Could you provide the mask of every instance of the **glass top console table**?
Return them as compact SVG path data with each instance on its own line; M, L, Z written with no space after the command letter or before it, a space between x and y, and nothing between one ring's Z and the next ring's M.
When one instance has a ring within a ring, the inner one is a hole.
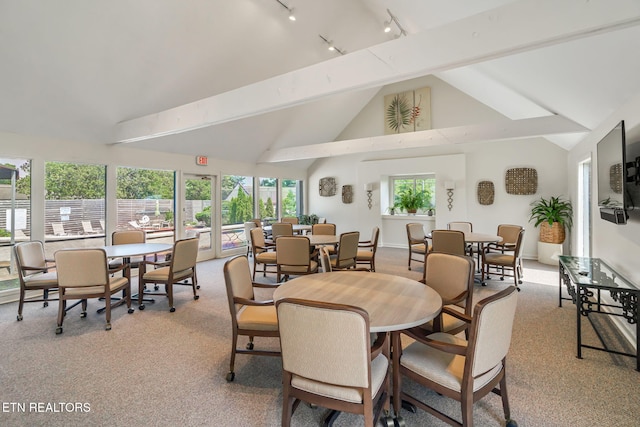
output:
M601 259L569 256L559 256L559 304L561 308L563 300L571 300L577 307L577 357L582 358L582 348L594 349L636 358L636 370L640 371L640 338L638 299L640 288L623 277ZM598 330L588 316L592 313L597 313L622 317L629 323L636 325L636 354L617 351L607 348ZM603 346L599 347L583 344L581 334L581 316L586 316L590 321ZM601 297L603 292L608 292L614 303L604 303ZM563 283L570 298L563 297Z

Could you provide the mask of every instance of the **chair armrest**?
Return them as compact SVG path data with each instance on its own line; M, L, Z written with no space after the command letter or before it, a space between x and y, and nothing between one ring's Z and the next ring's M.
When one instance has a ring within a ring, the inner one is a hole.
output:
M142 265L148 265L146 264L152 265L156 267L161 267L168 266L170 263L170 261L153 261L145 259L141 264Z
M457 318L464 321L465 322L470 324L472 320L472 317L458 311L446 306L443 306L441 312Z
M36 267L26 266L22 266L21 269L23 271L34 271L47 272L48 269L52 267Z
M443 352L465 356L467 353L467 346L449 343L444 342L435 340L428 337L420 338L419 337L418 341L433 348L443 351Z
M387 336L387 333L382 332L378 332L377 335L376 340L372 343L371 350L371 360L375 359L383 350L384 349Z
M125 264L121 264L120 266L114 267L108 267L108 271L110 275L111 274L121 271L125 270L127 267L127 265Z
M358 247L366 248L367 247L373 247L373 243L369 240L365 241L362 241L358 242Z
M267 306L274 305L274 301L272 300L259 301L238 297L234 297L234 303L246 305L257 306Z
M269 288L274 289L278 287L280 285L278 284L270 284L266 283L252 282L253 287L260 288Z

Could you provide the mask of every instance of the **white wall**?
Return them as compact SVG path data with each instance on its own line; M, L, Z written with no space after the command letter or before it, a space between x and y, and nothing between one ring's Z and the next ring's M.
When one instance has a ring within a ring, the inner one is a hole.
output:
M522 140L502 141L440 146L397 152L365 154L335 158L319 159L309 169L308 178L310 191L308 195L309 211L337 224L339 232L358 230L363 236L368 236L372 227L382 225L381 215L387 205L380 198L380 176L422 173L435 173L438 181L436 192L437 201L435 227L446 228L446 223L453 220L470 221L474 224L474 231L495 233L499 223L520 224L526 228L523 256L537 258L538 231L528 221L531 201L543 196L562 195L568 198L567 151L541 138ZM433 76L429 76L386 87L380 91L343 132L338 139L346 139L383 134L383 95L426 86L431 86L432 128L449 127L500 119L504 117ZM538 174L538 193L530 196L507 195L505 190L504 179L506 170L513 167L534 167ZM484 206L478 203L476 193L477 183L482 180L492 180L496 189L494 205ZM318 180L323 177L335 177L339 188L337 197L320 197L317 190ZM444 180L454 180L456 185L452 212L448 212L446 197L443 187ZM339 191L346 183L354 186L354 200L352 204L342 204ZM368 210L364 183L374 183L374 207ZM388 243L392 246L401 239L406 243L406 235L394 239L383 232L381 245Z

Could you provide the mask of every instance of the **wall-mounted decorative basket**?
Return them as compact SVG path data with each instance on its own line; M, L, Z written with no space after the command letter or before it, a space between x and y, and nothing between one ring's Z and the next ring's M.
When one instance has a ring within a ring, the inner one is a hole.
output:
M480 181L477 186L477 198L480 205L492 205L494 202L495 189L492 181Z
M352 203L353 199L353 190L351 185L344 185L342 188L342 202L346 204Z
M336 192L336 183L335 178L331 177L327 177L319 179L319 192L320 196L334 196Z
M505 178L505 185L507 194L520 195L532 195L537 192L538 178L536 169L532 168L511 168L506 171Z

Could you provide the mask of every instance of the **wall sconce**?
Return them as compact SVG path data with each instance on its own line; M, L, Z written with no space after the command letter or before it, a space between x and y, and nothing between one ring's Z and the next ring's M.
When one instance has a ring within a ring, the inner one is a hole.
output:
M368 183L364 185L364 189L367 193L367 201L369 210L371 210L372 206L372 198L373 184L369 183Z
M453 181L445 181L444 185L447 192L448 210L451 211L452 207L453 198L453 194L455 187L455 182Z

